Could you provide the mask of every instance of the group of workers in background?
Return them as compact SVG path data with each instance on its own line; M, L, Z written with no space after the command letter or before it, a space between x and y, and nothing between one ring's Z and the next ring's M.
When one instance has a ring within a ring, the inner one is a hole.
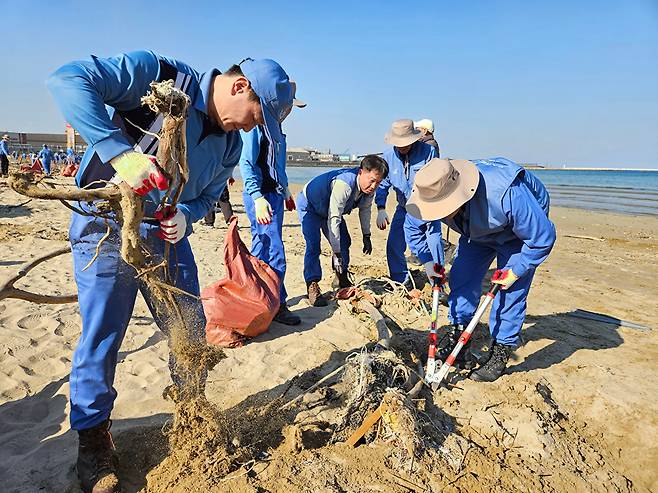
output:
M518 344L529 290L536 267L547 258L555 240L555 227L548 218L549 199L545 187L530 172L504 158L468 161L440 158L432 121L395 120L384 140L390 146L380 155L365 156L358 167L326 172L307 183L294 201L286 174L286 138L281 125L293 108L306 106L295 98L296 85L275 61L246 59L223 72L215 68L201 74L184 63L149 51L137 51L112 57L72 62L60 68L48 79L48 86L64 116L89 145L76 176L78 187L98 187L104 182L122 180L144 197L146 222L140 227L143 238L152 253L163 257L166 243L170 243L169 271L175 287L199 297L199 280L195 261L188 239L194 222L201 220L219 203L228 203L227 183L237 165L244 181L243 199L252 234L251 253L268 264L280 277L280 305L275 321L292 326L301 323L300 317L288 308L285 284L286 260L282 234L284 210L297 210L306 245L303 273L311 306L327 305L318 283L321 279L320 246L322 232L332 249L332 267L339 287L349 286L350 238L343 216L358 208L363 254L373 253L370 227L372 202L377 206L376 227L388 231L386 254L390 278L403 284L410 278L404 254L407 246L422 264L431 282L446 282L441 231L442 221L461 235L449 279L449 317L454 335L472 318L481 294L481 282L494 258L497 262L493 281L504 287L492 306L489 328L494 341L490 359L471 374L476 381L495 381L504 371L510 354ZM116 463L109 428L116 392L113 386L118 351L130 319L138 289L142 292L160 330L168 331L147 291L121 257L117 222L109 220L114 233L107 237L108 220L93 215L94 203L80 203L72 218L70 234L83 332L75 351L70 379L71 427L79 432L78 473L84 491L118 492L118 482L99 480L116 474ZM156 210L170 183L153 158L157 149L158 117L151 110L138 110L151 82L169 80L191 97L186 129L189 176L175 210ZM192 339L203 340L205 320L200 300L181 295L177 299L189 314ZM169 367L175 386L186 383L172 354ZM395 210L387 211L387 196L395 192Z
M52 164L64 165L64 169L72 167L79 163L81 158L70 147L64 152L63 150L53 151L47 144L43 144L41 149L37 152L26 153L25 151L19 152L17 149L10 153L10 138L8 134L4 134L0 142L0 158L1 170L0 175L4 176L8 176L9 170L9 157L11 156L18 165L28 164L27 169L45 174L46 176L50 176L52 171ZM74 177L74 173L66 175Z

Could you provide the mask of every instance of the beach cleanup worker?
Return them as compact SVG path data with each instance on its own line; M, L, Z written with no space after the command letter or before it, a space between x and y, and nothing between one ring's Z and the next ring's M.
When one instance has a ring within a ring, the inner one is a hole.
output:
M443 361L454 347L461 332L473 317L481 296L481 283L493 260L496 259L496 269L491 281L503 287L493 302L490 314L489 328L493 342L488 361L470 375L473 380L491 382L502 376L512 351L520 344L520 334L525 317L528 293L537 267L547 258L556 240L556 228L548 217L550 199L546 188L536 176L510 160L500 157L484 160L459 160L433 159L416 174L414 188L407 204L408 214L427 220L440 219L461 235L449 277L449 318L453 326L448 348L440 354Z
M8 176L9 168L9 139L10 139L8 134L4 134L0 142L0 171L3 176Z
M216 209L219 208L222 213L225 222L228 226L230 218L234 215L232 205L230 202L229 187L233 185L235 182L234 178L230 177L224 190L216 203L209 211L204 218L203 223L207 226L214 226L216 218Z
M288 180L286 170L286 145L285 134L281 145L275 149L271 144L271 139L265 126L259 126L247 132L241 131L243 145L239 163L240 171L244 184L243 196L245 211L249 219L252 238L251 254L269 265L278 274L280 285L280 307L273 321L292 326L302 323L300 317L289 310L287 303L287 292L285 286L286 258L282 235L284 208L290 212L296 209L295 201L288 188ZM306 104L295 98L293 106L305 108Z
M51 172L51 163L53 159L53 153L46 144L43 144L42 148L39 153L38 156L42 164L43 169L46 175L49 176Z
M420 141L428 144L435 148L436 152L436 157L440 157L440 150L439 145L434 136L434 122L430 119L423 119L414 122L414 127L422 133Z
M405 255L407 244L424 266L429 278L435 271L435 264L443 265L443 253L440 221L424 221L408 215L405 208L407 200L411 193L415 173L430 160L437 156L436 151L431 145L420 141L422 135L420 131L414 128L414 122L409 119L402 119L394 122L384 141L392 146L382 154L388 166L388 175L382 182L376 192L375 201L378 210L377 219L377 227L384 231L389 225L389 218L385 208L389 190L392 187L396 194L397 206L390 225L386 248L386 252L390 278L401 283L411 284Z
M327 238L332 250L332 267L338 279L338 287L342 288L352 286L348 276L349 254L351 239L343 215L351 213L354 209L358 209L363 242L363 254L371 255L373 249L371 239L371 208L375 191L388 172L387 162L375 154L363 157L359 167L333 170L316 177L306 184L297 197L298 213L306 246L304 260L304 274L309 302L313 306L327 306L327 299L322 295L319 285L322 275L320 260L320 231Z
M197 267L187 236L192 232L191 225L203 217L219 197L239 159L242 144L238 130L264 125L277 145L283 142L280 123L292 106L292 88L285 72L275 61L247 59L223 73L215 68L201 74L185 63L148 51L136 51L109 58L92 57L92 61L76 61L59 68L48 80L48 87L65 118L89 144L75 179L79 187L101 187L107 182L123 181L144 197L145 220L140 227L142 240L152 254L162 257L166 241L170 244L169 272L176 287L196 296L200 294ZM116 483L103 478L116 478L115 452L109 432L110 416L117 393L113 386L118 352L132 313L138 289L142 293L160 330L167 334L168 327L157 309L158 302L135 276L135 271L121 259L119 225L110 219L111 233L100 246L100 252L95 261L89 265L107 228L104 218L73 213L70 234L83 331L74 354L70 378L71 426L79 435L77 470L84 491L111 492L120 490ZM159 130L162 118L141 104L141 98L149 92L151 82L171 80L192 99L185 124L190 178L183 188L176 209L166 214L156 209L170 184L155 161L158 141L152 134ZM191 340L205 341L205 319L201 301L184 295L176 295L189 323ZM185 388L185 375L177 372L175 357L170 354L170 369L173 382L182 392ZM96 204L79 202L76 207L93 215Z

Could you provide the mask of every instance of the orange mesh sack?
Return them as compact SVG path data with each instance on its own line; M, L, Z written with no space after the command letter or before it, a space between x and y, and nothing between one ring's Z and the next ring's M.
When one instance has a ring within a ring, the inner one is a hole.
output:
M224 245L224 257L227 276L204 289L201 294L205 314L207 319L206 330L207 343L223 347L238 347L244 344L244 340L266 332L279 308L280 300L278 274L264 262L251 255L239 236L237 228L237 217L231 218Z

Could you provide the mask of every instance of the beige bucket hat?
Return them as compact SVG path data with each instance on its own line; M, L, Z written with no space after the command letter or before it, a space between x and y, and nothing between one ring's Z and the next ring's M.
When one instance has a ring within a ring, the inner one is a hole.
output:
M422 137L422 133L414 127L414 122L410 119L400 119L392 123L391 130L386 134L384 139L386 143L390 144L397 147L404 147L412 144L417 141Z
M475 164L466 160L454 160L433 158L416 173L412 193L406 205L407 212L417 218L424 220L435 220L444 218L458 209L474 196L480 180L479 172Z
M4 134L2 137L2 139L8 140L9 138L10 140L10 136L8 134Z

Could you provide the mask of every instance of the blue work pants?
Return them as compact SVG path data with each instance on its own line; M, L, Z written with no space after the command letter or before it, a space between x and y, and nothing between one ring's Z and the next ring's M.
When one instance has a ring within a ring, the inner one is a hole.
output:
M120 239L118 225L110 220L111 234L101 245L99 255L87 269L82 271L94 256L99 242L106 232L105 222L101 219L73 213L70 227L70 237L82 324L82 333L74 353L70 378L71 428L78 430L93 427L108 418L112 410L117 393L113 386L118 352L131 317L138 290L141 292L160 330L169 335L169 322L160 308L157 301L143 283L135 278L136 271L122 260L120 253ZM170 247L169 274L175 286L196 296L200 294L197 269L188 239L185 238ZM205 318L201 301L182 295L176 295L187 322L191 340L205 341ZM158 225L142 224L140 233L149 251L162 259L164 252L164 241L155 236ZM182 375L177 371L175 359L170 351L169 365L174 383L182 385Z
M468 324L472 318L480 301L482 290L482 281L495 257L498 269L514 264L515 258L521 255L522 240L512 241L501 244L472 242L462 236L459 241L457 252L449 276L450 293L448 298L450 321L455 324ZM489 323L490 335L500 344L517 347L520 341L520 334L526 313L527 299L534 273L532 268L506 290L500 290L492 304Z
M247 193L243 193L245 211L249 219L252 238L251 254L266 263L278 274L280 283L280 303L285 305L287 298L287 293L284 282L286 270L286 259L282 236L282 231L284 216L284 199L282 195L275 192L268 192L263 195L272 208L272 220L270 224L258 224L256 216L254 199Z

